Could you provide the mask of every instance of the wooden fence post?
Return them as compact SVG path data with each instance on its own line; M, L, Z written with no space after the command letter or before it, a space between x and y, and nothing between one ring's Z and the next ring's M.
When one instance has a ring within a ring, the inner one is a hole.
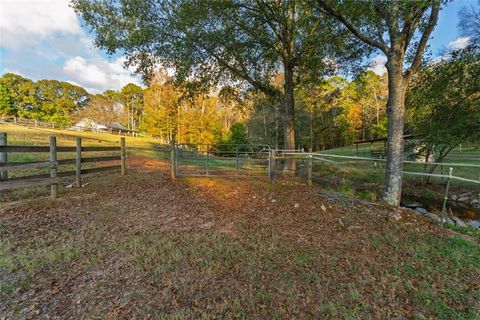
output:
M171 175L172 179L176 179L176 157L175 142L176 141L172 140L170 142L171 153L171 157L170 161L171 165Z
M239 173L239 148L237 144L236 146L236 174L238 177Z
M51 164L50 171L50 177L54 179L58 178L57 177L57 152L56 137L54 136L50 136L49 145L50 143L50 160ZM56 182L51 185L51 199L53 200L57 199L58 195L58 183Z
M209 173L209 167L208 169L209 163L209 146L207 143L206 156L206 174L208 177Z
M310 153L308 160L308 169L307 173L308 185L312 185L312 179L313 161L312 156Z
M268 175L269 183L273 183L273 179L274 173L273 171L274 167L274 152L273 150L269 150L268 163Z
M81 178L81 163L82 159L81 154L81 137L77 137L76 140L76 164L75 185L77 188L81 188L82 187Z
M120 139L121 149L121 175L126 175L126 159L125 142L125 137L121 137Z
M0 132L0 146L6 146L7 144L7 133L5 132ZM7 153L5 152L0 152L0 164L6 164L7 162ZM0 180L3 180L8 178L8 174L7 171L1 171L0 174Z

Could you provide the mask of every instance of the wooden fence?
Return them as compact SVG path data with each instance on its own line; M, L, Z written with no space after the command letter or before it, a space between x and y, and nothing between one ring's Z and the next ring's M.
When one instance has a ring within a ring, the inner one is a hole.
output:
M56 140L56 136L50 136L49 142L49 146L24 146L8 145L7 137L7 133L0 133L0 191L26 187L46 185L51 187L51 198L56 199L58 195L58 189L59 177L75 176L75 187L82 187L81 177L85 174L119 170L121 175L126 175L126 158L125 137L120 137L120 146L104 147L82 147L82 141L80 137L76 137L76 146L57 146ZM49 153L49 161L25 162L8 162L8 153ZM8 171L31 169L38 169L41 168L49 168L51 173L8 178ZM83 153L88 152L100 152L102 151L118 151L119 155L109 156L82 157ZM82 169L82 163L92 163L117 161L121 163L117 165L113 165ZM76 158L57 160L57 153L75 152ZM75 170L58 172L58 165L75 164Z
M121 129L113 127L102 129L96 129L89 127L69 125L60 125L50 122L33 119L11 116L0 116L0 123L7 123L24 126L31 128L55 129L59 129L73 131L78 131L100 133L106 133L124 135L128 135L134 137L139 136L138 132L126 129Z

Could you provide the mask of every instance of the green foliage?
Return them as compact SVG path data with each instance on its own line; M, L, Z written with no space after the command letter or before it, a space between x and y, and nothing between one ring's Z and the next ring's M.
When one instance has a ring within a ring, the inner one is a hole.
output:
M378 123L379 124L373 124L371 128L372 139L373 138L382 138L387 136L388 130L388 118L385 116L383 116Z
M462 143L478 142L480 138L480 79L478 75L480 71L480 46L472 46L466 49L455 52L447 59L435 62L423 68L413 80L407 94L407 102L409 122L414 129L415 133L421 135L421 141L425 149L424 154L433 153L434 145L437 152L436 160L441 161L453 148Z
M11 94L3 83L0 83L0 115L16 115L16 111Z
M238 147L238 151L246 151L248 150L247 146L235 146L238 145L245 145L249 144L247 133L247 128L245 124L241 123L234 123L231 127L226 137L222 141L222 145L218 146L218 150L223 151L236 151Z
M295 96L299 106L297 114L298 121L296 130L302 138L302 145L308 149L317 150L351 144L357 140L373 138L379 135L386 137L386 131L381 131L382 126L386 126L386 105L387 95L386 76L379 76L369 70L362 73L351 82L340 76L324 79L321 83L300 86L297 90Z
M6 90L2 90L2 111L4 114L52 122L61 125L67 125L71 123L71 117L76 111L85 107L88 101L89 96L85 89L69 83L55 80L41 80L34 82L29 79L10 73L6 73L0 79L0 86ZM5 103L4 97L12 102L10 108L5 109Z
M244 124L240 123L236 123L231 126L228 138L226 142L230 144L248 144L248 141L246 127Z

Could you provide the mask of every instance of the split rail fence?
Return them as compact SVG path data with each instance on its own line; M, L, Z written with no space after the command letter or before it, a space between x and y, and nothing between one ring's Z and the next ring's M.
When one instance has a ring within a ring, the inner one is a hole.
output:
M7 133L0 133L0 191L35 186L51 186L51 198L55 200L58 196L59 177L75 176L75 180L74 187L82 187L82 175L93 173L112 171L119 171L121 175L126 175L126 166L125 137L120 137L120 146L82 146L82 141L80 137L76 137L76 146L57 146L57 140L55 136L50 136L49 141L49 146L30 146L8 145L7 137ZM21 162L8 162L8 153L49 153L49 161ZM39 169L42 168L49 168L49 174L40 174L8 178L8 172L17 170L34 169ZM89 168L82 168L82 163L89 163L110 162L119 160L119 164ZM103 152L106 151L118 151L118 155L83 157L84 153L97 152ZM75 170L65 171L58 171L58 165L75 164ZM60 159L56 156L60 153L75 153L75 158Z

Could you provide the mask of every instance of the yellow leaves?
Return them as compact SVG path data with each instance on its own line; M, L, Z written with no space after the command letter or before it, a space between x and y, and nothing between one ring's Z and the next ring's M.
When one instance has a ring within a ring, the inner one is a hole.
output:
M346 113L347 119L351 124L355 130L357 130L361 129L362 125L362 109L359 105L355 104L351 105L347 109Z

